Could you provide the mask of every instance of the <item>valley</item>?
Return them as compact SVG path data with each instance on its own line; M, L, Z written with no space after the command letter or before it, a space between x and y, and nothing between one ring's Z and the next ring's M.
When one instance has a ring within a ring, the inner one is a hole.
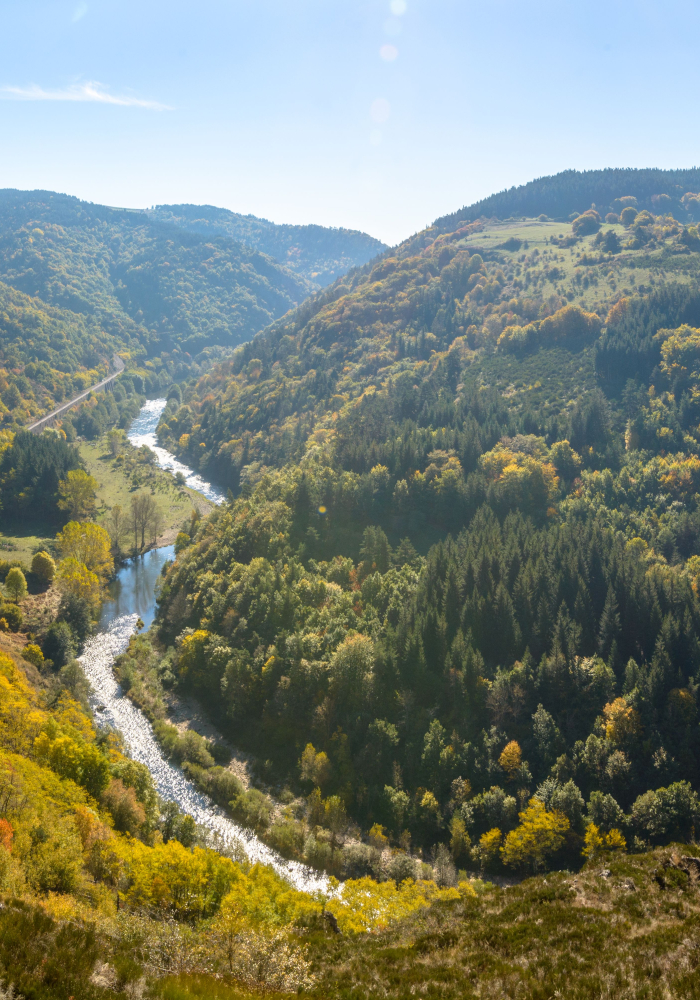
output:
M171 998L306 993L325 998L382 996L694 997L700 807L700 291L700 171L597 171L541 179L446 216L392 249L351 231L282 226L204 206L161 206L146 213L125 213L45 193L0 192L0 396L4 406L0 437L0 828L0 967L25 997L137 995ZM91 395L41 435L26 434L25 425L105 371L112 350L126 366L106 392ZM42 947L51 958L53 986L32 956Z

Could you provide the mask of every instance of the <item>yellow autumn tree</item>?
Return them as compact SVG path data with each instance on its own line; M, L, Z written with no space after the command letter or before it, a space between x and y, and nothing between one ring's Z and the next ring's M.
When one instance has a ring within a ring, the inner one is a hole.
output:
M504 864L515 868L528 869L534 873L545 867L548 858L564 844L564 837L569 828L569 820L559 811L548 811L541 800L532 798L526 810L519 813L520 824L507 835L501 853Z
M603 711L604 719L604 727L606 739L618 745L623 745L638 736L641 731L641 720L637 711L627 703L626 698L618 697L611 703L606 704Z
M67 511L73 520L83 520L90 517L94 514L96 499L96 492L98 485L96 479L81 469L68 471L65 479L60 481L58 487L60 498L58 505L61 510Z
M508 775L509 778L513 778L522 765L522 754L521 749L517 741L513 740L508 743L502 752L499 758L499 764Z
M488 869L492 867L502 849L503 836L500 828L494 828L481 835L479 842L479 853L483 869Z
M107 531L99 525L88 522L70 521L57 536L57 544L64 559L71 558L82 564L91 572L97 575L100 579L105 580L112 574L114 565L111 550L111 540Z
M57 576L57 584L61 590L85 600L94 609L99 601L101 592L101 585L99 577L88 569L83 563L74 558L70 557L60 561Z
M593 823L589 823L585 831L584 844L582 855L590 860L594 858L599 853L605 850L611 851L626 850L626 841L620 830L616 828L611 829L607 834L602 832L597 825Z

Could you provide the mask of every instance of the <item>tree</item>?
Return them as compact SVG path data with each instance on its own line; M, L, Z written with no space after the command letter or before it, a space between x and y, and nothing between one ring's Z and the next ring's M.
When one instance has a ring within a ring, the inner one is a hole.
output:
M45 551L40 551L33 556L31 567L32 573L40 579L44 583L51 583L55 577L56 569L56 565L54 559Z
M7 574L5 581L5 586L8 593L17 605L27 594L27 586L26 579L22 570L18 567L12 567Z
M67 511L72 520L84 520L93 516L96 502L96 492L98 484L94 477L88 474L83 469L76 469L68 472L65 479L61 480L58 485L58 491L61 498L58 504L59 509Z
M111 541L108 532L100 526L89 522L80 522L70 521L58 535L56 540L64 560L69 558L81 563L91 572L103 580L107 579L113 571L114 564L111 552Z
M612 795L596 790L591 793L587 811L588 822L593 824L604 832L608 832L614 828L620 826L624 821L624 813Z
M606 834L600 831L598 827L593 823L589 823L585 831L584 844L582 855L589 860L594 859L597 854L604 850L613 851L626 849L626 842L624 837L619 829L614 828Z
M110 453L114 458L118 457L121 453L126 442L126 436L123 430L119 429L111 429L107 435L107 441Z
M110 510L105 520L106 528L110 537L114 553L119 554L121 550L121 543L129 530L127 515L120 504L115 504Z
M87 602L91 608L95 607L99 601L101 593L101 586L99 577L76 559L72 557L68 557L59 564L57 580L59 587L66 593L71 594Z
M327 781L330 775L330 762L326 753L322 751L317 753L313 745L308 743L300 758L300 769L302 779L312 782L314 785L322 788Z
M549 812L538 798L532 798L526 810L519 813L520 825L508 834L501 852L504 863L512 867L521 868L528 868L534 873L544 868L547 859L563 846L565 833L569 830L569 821L562 813L555 811Z
M479 853L483 869L488 869L492 867L498 858L499 854L502 850L502 831L498 828L493 828L480 836L479 847Z
M332 837L331 842L332 847L336 846L338 835L342 833L346 828L348 823L348 819L343 801L338 795L328 797L324 802L324 816L323 825L327 827L331 832Z
M144 550L146 533L153 521L157 508L156 502L150 494L143 492L131 496L131 515L132 529L134 533L134 548L139 550L139 535L140 537L140 549Z
M499 758L499 764L507 773L509 778L513 778L521 767L522 761L522 756L521 749L517 741L511 741L506 745Z
M636 799L633 805L630 818L632 826L642 835L657 843L662 843L672 839L689 842L693 830L700 817L700 803L689 782L681 781L672 784L666 788L648 791Z
M471 839L468 833L463 819L456 812L452 818L449 825L450 835L450 847L453 859L456 861L464 854L468 852L471 846Z

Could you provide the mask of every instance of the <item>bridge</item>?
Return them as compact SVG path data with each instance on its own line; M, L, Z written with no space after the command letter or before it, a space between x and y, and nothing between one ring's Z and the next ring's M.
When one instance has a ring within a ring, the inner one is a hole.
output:
M48 426L58 417L87 398L90 394L104 389L125 370L125 365L122 359L114 354L113 361L115 371L97 384L84 391L69 401L63 404L27 427L27 430L34 433L40 433L44 428Z

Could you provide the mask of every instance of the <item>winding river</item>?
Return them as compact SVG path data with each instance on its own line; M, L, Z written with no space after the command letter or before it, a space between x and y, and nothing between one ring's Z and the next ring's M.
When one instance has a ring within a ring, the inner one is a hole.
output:
M124 694L114 676L113 667L114 659L125 650L140 618L148 629L155 617L155 587L164 564L174 557L174 546L168 546L148 552L131 560L120 570L110 588L112 599L104 605L97 635L87 642L80 660L93 690L91 702L98 723L115 727L120 731L131 756L149 768L158 792L163 799L174 801L200 824L219 836L228 845L241 844L250 861L267 864L297 888L309 891L328 891L328 882L325 876L297 862L285 860L250 832L237 825L163 756L150 724L143 714ZM147 444L156 454L161 467L183 473L188 484L216 503L223 502L223 494L155 443L155 429L166 400L148 401L132 425L128 438L136 445Z

